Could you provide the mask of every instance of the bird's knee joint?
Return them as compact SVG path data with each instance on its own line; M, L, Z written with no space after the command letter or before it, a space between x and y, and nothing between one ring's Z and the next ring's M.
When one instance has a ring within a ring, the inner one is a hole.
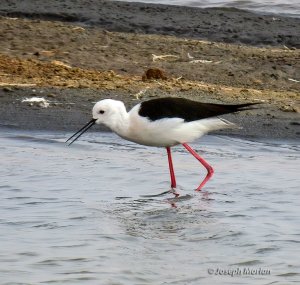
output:
M214 170L213 167L209 166L208 167L207 169L209 174L213 175L214 174Z

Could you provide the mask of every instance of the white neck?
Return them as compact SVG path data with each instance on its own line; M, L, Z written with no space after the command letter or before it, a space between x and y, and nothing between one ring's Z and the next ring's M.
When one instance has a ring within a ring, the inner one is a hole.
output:
M119 109L119 111L112 116L110 121L106 124L109 128L120 136L122 137L126 137L128 132L129 126L129 115L126 110L125 105L124 108Z

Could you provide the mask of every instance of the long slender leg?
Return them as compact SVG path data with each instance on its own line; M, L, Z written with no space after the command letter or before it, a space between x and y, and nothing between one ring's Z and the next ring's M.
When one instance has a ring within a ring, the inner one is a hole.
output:
M176 181L175 174L174 172L172 159L170 147L166 147L167 152L168 156L168 160L170 173L171 181L171 186L172 188L176 188Z
M187 144L185 143L181 144L200 162L207 170L207 174L206 176L199 186L196 190L196 191L200 191L202 188L212 176L213 176L214 172L213 168L201 157Z

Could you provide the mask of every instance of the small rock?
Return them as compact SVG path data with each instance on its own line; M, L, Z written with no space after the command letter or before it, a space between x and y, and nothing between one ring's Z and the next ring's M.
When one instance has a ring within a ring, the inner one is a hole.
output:
M153 79L159 79L166 80L167 78L164 71L158 68L151 68L147 70L142 77L142 80L145 81Z

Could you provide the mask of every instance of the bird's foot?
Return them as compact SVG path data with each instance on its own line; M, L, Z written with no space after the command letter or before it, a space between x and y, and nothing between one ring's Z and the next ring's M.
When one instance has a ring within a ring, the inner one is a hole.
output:
M179 197L180 195L176 190L176 188L175 187L171 187L170 192L176 196L174 197Z

